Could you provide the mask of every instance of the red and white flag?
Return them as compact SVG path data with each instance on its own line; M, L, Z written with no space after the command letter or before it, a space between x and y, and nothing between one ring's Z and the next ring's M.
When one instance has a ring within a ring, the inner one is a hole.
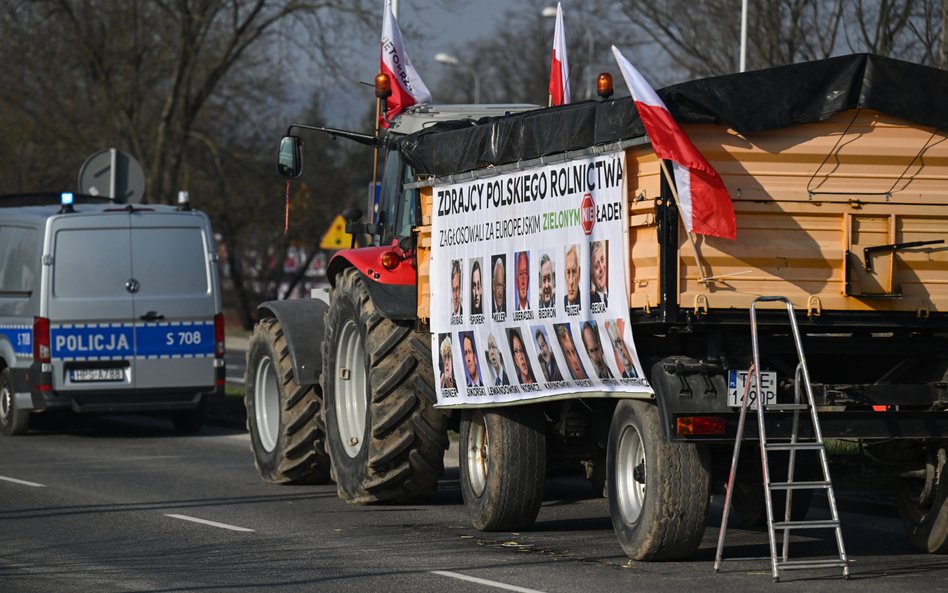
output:
M679 207L686 229L690 232L732 239L736 239L736 220L731 199L720 176L690 140L672 117L664 103L644 78L624 57L616 47L612 45L612 50L628 87L656 155L660 158L671 161L679 198Z
M556 15L549 90L552 105L559 105L571 103L569 77L569 70L561 4L558 2Z
M392 82L392 94L386 99L386 117L391 119L411 105L431 102L431 96L430 92L412 65L404 45L398 25L392 10L391 0L385 0L381 42L381 72L387 74ZM388 127L383 117L381 125Z

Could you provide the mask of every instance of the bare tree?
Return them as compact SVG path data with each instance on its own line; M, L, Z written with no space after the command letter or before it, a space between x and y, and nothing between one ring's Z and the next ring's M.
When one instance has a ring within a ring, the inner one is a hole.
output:
M169 201L177 189L189 189L196 204L208 212L222 237L236 291L233 296L246 326L260 297L271 295L268 282L257 282L261 271L270 270L269 257L300 237L320 238L334 208L364 194L365 184L352 183L350 196L339 187L349 179L346 175L322 175L319 191L309 192L301 185L294 188L294 215L289 233L283 234L283 187L274 172L276 140L299 107L300 97L329 82L344 54L334 50L345 37L375 36L382 13L374 0L124 0L13 0L0 13L0 138L0 192L73 189L82 158L98 149L111 145L130 152L146 167L148 201ZM312 142L308 147L311 161L344 167L347 155ZM318 196L318 207L304 205L313 196ZM307 77L315 66L320 76Z
M554 19L543 16L543 9L555 3L548 0L530 0L507 12L496 31L489 37L452 51L466 67L447 69L437 87L432 89L437 102L472 102L473 74L480 79L480 101L501 103L522 102L546 105L548 101L548 87L552 54ZM563 8L573 101L585 99L590 87L595 88L594 78L601 70L614 64L609 49L614 8L593 3L580 9Z
M209 106L233 96L235 78L246 82L246 73L261 73L274 61L273 44L279 34L312 42L312 59L321 59L328 69L335 58L328 46L332 31L378 20L377 10L369 8L369 0L331 0L304 2L288 0L129 0L121 3L102 0L22 0L0 15L0 34L4 38L3 63L17 65L12 71L0 72L1 103L29 119L32 139L60 137L74 149L90 143L89 135L120 142L145 163L150 200L167 201L173 189L179 188L185 155ZM25 95L37 100L32 105L22 100ZM29 62L17 56L31 56Z
M644 35L651 39L671 57L673 64L684 71L688 77L717 75L736 71L738 67L741 26L741 0L706 0L699 2L684 0L627 0L621 4L624 15L634 27L634 35ZM760 0L749 3L748 68L752 69L827 57L834 51L843 17L844 0Z
M894 55L909 40L911 33L908 26L914 6L921 3L912 0L856 0L854 8L855 16L854 23L858 34L856 46L870 53L887 56Z

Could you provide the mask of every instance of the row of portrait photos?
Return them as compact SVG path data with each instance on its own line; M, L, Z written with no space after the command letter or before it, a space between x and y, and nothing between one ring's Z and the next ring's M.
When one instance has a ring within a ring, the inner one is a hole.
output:
M451 261L450 325L477 325L489 320L500 322L550 318L566 316L579 316L586 306L591 313L604 313L608 304L609 284L609 240L588 242L588 255L585 255L587 243L568 244L564 247L532 251L518 251Z
M485 328L436 335L439 387L443 397L456 396L460 384L466 386L466 395L491 395L576 386L591 387L595 385L642 385L631 351L623 336L622 320L609 320L599 323L594 320L575 322L531 325L527 336L519 326L491 331Z

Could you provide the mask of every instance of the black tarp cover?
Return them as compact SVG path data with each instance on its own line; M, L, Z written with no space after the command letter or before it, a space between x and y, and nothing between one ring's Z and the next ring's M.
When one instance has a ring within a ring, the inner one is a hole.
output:
M838 112L854 108L868 108L924 126L948 129L948 71L868 54L857 54L749 72L700 79L663 88L658 92L676 121L692 123L723 123L744 134L824 120ZM475 125L457 123L440 124L400 139L400 149L419 175L447 176L491 165L495 166L644 136L644 129L630 97L601 101L589 101L482 120Z

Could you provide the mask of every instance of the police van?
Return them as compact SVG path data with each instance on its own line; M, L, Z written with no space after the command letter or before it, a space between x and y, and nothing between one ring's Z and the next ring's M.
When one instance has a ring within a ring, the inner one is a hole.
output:
M224 393L224 336L217 255L209 218L185 203L176 206L123 204L91 196L27 194L0 197L0 433L14 435L27 432L31 414L53 409L66 409L81 413L168 412L178 432L195 432L202 426L205 398Z

